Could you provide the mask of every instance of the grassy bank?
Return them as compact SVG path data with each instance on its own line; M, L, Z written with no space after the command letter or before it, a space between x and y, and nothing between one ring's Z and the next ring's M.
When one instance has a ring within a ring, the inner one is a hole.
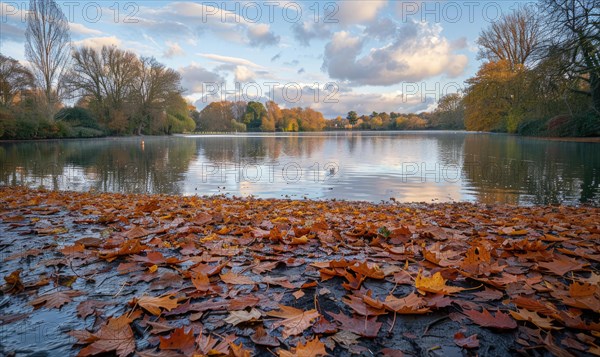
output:
M597 336L600 331L600 244L600 209L589 207L536 207L494 206L465 203L381 205L356 202L268 200L40 191L22 188L0 188L0 247L3 261L0 271L5 280L0 301L0 352L94 355L107 352L119 355L202 355L338 355L462 354L466 349L482 355L600 353Z

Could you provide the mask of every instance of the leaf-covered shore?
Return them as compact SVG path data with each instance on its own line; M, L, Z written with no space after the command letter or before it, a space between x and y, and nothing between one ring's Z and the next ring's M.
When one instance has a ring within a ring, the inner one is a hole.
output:
M267 355L292 356L349 355L496 355L517 354L540 355L600 355L600 208L588 207L483 205L467 203L439 204L374 204L358 202L272 200L42 191L16 187L0 187L0 274L4 278L0 300L0 353L23 355L43 350L52 355L93 355L105 353L127 356L227 355L234 356ZM32 327L45 331L42 336L30 337Z

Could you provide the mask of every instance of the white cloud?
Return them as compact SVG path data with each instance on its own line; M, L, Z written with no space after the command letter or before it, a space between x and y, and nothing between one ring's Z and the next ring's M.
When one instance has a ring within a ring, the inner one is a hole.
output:
M339 6L339 11L331 16L334 19L339 20L340 24L345 25L359 24L371 21L375 19L379 11L387 5L387 0L370 0L366 3L362 1L355 1L352 0L348 1L344 1L338 2Z
M280 40L280 36L276 36L273 32L270 31L270 26L267 24L254 24L250 26L249 25L247 34L248 34L249 43L253 46L263 47L265 46L278 44Z
M259 68L263 67L259 65L254 63L253 62L243 58L235 57L225 56L214 54L199 54L199 56L213 60L217 62L229 64L240 65L250 67Z
M99 35L103 34L103 32L98 30L89 28L82 24L76 23L69 23L69 27L72 33L74 33L80 35Z
M371 37L365 35L353 36L344 31L336 32L326 46L324 60L322 68L327 71L331 78L347 81L357 85L366 85L387 86L396 84L406 81L419 81L443 74L453 77L460 75L464 70L468 61L466 56L453 53L452 45L445 38L441 37L442 26L423 23L410 22L397 28L392 42L377 48L373 48L363 55L363 48Z
M245 82L254 81L256 74L254 71L247 67L238 65L239 66L236 66L234 71L235 81L238 82Z
M172 58L176 56L181 56L185 54L185 52L181 46L176 42L166 41L167 48L163 54L163 57L168 58Z
M196 63L192 63L192 64L178 69L178 71L182 77L182 86L186 89L186 93L190 94L199 93L203 93L207 83L220 83L224 82L224 79L216 73L212 72Z

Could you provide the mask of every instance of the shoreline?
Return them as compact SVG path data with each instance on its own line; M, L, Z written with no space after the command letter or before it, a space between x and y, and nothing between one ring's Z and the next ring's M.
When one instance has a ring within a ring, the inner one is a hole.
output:
M221 132L199 133L182 133L167 135L135 135L117 136L79 137L57 138L25 139L0 139L0 143L40 142L47 141L56 141L106 139L135 138L174 137L207 137L230 136L238 136L242 137L250 135L263 136L273 135L290 136L297 135L301 136L305 135L316 134L321 135L335 133L341 133L345 134L352 133L446 133L483 134L505 135L518 137L551 141L571 142L592 143L600 143L600 137L549 137L527 136L515 134L494 132L476 131L436 129L425 129L423 130L336 130L314 131L288 132Z
M136 351L149 354L175 352L208 354L207 343L225 355L238 350L239 355L296 352L311 348L330 355L343 356L372 352L387 355L437 350L444 355L468 353L511 355L537 347L555 353L572 349L576 338L578 353L597 348L591 334L600 331L600 289L596 288L600 279L600 208L569 206L520 206L467 203L379 203L159 195L36 190L22 187L0 187L0 242L3 314L0 318L0 352L7 354L16 350L44 351L51 345L53 354L114 352L126 357ZM537 338L542 330L553 339ZM32 325L42 336L30 334ZM585 293L572 292L587 285ZM120 336L118 345L111 337Z

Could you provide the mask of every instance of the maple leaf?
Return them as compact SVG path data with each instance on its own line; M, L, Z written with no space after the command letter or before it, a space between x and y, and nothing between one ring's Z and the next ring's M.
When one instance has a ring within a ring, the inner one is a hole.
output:
M362 263L357 263L348 267L348 268L356 273L363 275L370 278L377 279L383 279L385 276L384 272L381 270L377 264L373 264L370 266L365 262L360 262Z
M460 347L465 348L478 348L479 346L479 341L477 337L477 334L474 334L468 337L465 336L463 332L457 332L454 336L454 340L456 344Z
M122 357L127 356L134 352L136 346L135 343L133 332L130 326L131 321L129 317L124 315L117 318L110 318L106 324L101 327L98 333L88 336L88 341L91 343L80 351L78 356L88 356L111 352L115 352L115 354Z
M279 340L275 337L268 335L262 326L259 326L255 331L255 333L251 336L251 340L256 344L265 346L278 347L280 344Z
M327 354L324 343L320 342L318 338L313 339L303 344L302 343L298 344L296 348L292 352L280 349L278 352L280 357L314 357L323 356Z
M177 299L172 295L164 295L166 296L159 297L143 296L137 299L136 298L132 301L132 305L136 303L149 312L157 316L161 314L161 308L170 311L178 306Z
M516 311L509 311L513 318L517 320L530 322L536 325L537 327L548 330L553 329L561 329L552 325L553 320L549 318L544 318L539 315L535 312L524 309L519 309Z
M7 285L2 289L6 289L4 291L12 293L18 293L24 290L24 287L22 283L20 277L20 273L23 271L20 269L14 271L10 274L9 275L4 277L5 282L6 280Z
M262 316L261 312L256 309L252 308L249 312L243 310L239 311L230 311L230 315L224 319L224 321L233 325L237 325L244 322L253 321L258 319Z
M73 297L84 295L84 292L75 290L69 290L67 291L60 291L52 293L45 294L40 296L34 300L30 304L36 309L41 307L52 308L59 308L66 303L71 302Z
M195 340L193 331L191 328L186 332L183 326L175 329L168 337L159 336L160 342L159 348L162 350L179 350L183 352L188 355L192 354L195 348Z
M555 255L554 260L549 262L542 262L537 265L548 270L557 275L562 276L568 272L576 270L580 270L588 264L584 262L575 259L569 258L563 255Z
M450 286L446 285L447 280L443 278L440 272L435 273L432 277L425 277L419 272L415 280L415 285L417 289L421 292L426 292L439 293L447 295L458 292L465 290L463 288Z
M329 312L328 314L331 316L337 321L341 323L343 329L357 334L361 336L366 337L372 338L376 337L382 325L382 323L376 321L376 317L370 318L353 318L349 317L342 313L337 314Z
M106 302L94 300L87 300L80 303L77 308L77 315L82 318L84 319L88 316L92 314L98 309L100 309L111 304L108 302Z
M484 308L482 312L479 312L475 310L466 310L462 312L470 319L477 324L483 327L488 327L498 329L513 329L517 327L516 322L508 314L497 311L495 316L488 311Z
M250 278L246 276L234 273L231 271L228 272L220 275L222 281L228 284L237 285L253 285L257 283Z
M306 329L311 326L313 321L320 316L316 309L313 309L306 311L292 307L283 305L279 305L280 311L273 311L267 312L267 315L285 319L276 323L272 326L276 328L280 326L284 327L282 334L283 337L286 338L293 335L297 335L301 333Z
M429 312L430 310L426 305L426 301L414 293L410 293L410 294L403 298L398 298L392 295L388 295L385 300L384 304L386 308L400 314L423 314Z

